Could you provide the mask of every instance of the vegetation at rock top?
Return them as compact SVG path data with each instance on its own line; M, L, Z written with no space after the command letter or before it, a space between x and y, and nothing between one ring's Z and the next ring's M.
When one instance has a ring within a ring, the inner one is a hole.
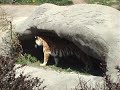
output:
M53 3L53 4L57 4L57 5L69 5L74 3L72 3L73 0L0 0L0 4L43 4L43 3ZM120 6L120 0L84 0L86 3L93 3L93 4L102 4L102 5L108 5L108 6L111 6L111 5L119 5ZM77 0L76 0L77 1ZM79 0L78 0L79 1Z

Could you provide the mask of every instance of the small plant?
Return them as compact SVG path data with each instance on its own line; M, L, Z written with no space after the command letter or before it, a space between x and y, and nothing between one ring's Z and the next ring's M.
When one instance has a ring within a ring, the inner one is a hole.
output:
M21 64L31 64L37 62L38 62L37 58L34 57L29 54L23 54L25 55L21 56L18 58L17 59L16 63Z

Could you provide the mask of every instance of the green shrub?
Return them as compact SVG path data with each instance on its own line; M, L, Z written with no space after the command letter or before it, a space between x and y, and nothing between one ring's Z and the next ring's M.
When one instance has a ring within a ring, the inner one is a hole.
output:
M29 54L24 54L24 55L19 57L16 62L19 64L30 64L34 63L38 61L37 58L34 57Z
M5 4L9 4L10 3L15 4L13 3L20 4L40 4L47 3L51 3L59 5L67 5L72 4L72 1L68 0L0 0L0 3Z
M114 4L120 4L120 1L118 0L88 0L89 3L98 4L106 5L110 6Z

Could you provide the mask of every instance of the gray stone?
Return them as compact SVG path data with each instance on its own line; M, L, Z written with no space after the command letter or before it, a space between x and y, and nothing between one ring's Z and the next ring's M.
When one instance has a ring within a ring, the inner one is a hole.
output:
M31 16L26 19L25 22L24 22L16 28L16 31L21 34L21 39L24 39L29 38L35 35L37 35L43 32L52 35L53 33L57 35L58 37L67 39L67 40L71 41L77 46L84 52L88 55L92 56L93 57L102 61L105 61L107 65L107 69L108 69L107 73L111 75L112 79L115 81L117 77L117 70L114 68L120 64L120 55L119 57L120 47L120 22L118 18L120 17L120 12L117 10L107 6L92 4L84 4L78 5L80 4L69 6L59 6L51 4L44 4L42 5L41 5L33 12Z
M86 87L91 87L96 89L97 90L104 90L103 87L104 87L103 85L104 81L103 83L103 78L101 77L89 75L84 75L78 74L74 72L70 72L72 73L62 71L60 72L54 70L50 68L49 69L47 68L40 68L40 67L38 68L27 66L20 68L16 70L16 76L18 76L22 73L20 72L25 72L21 74L27 75L31 75L31 77L37 77L43 79L41 80L45 80L44 81L41 86L46 86L45 90L73 90L78 87L79 90L80 88L80 81L83 85L81 86L86 85L88 86ZM19 67L19 65L16 65L16 67ZM96 87L96 84L100 86ZM37 90L39 89L35 89L33 90Z

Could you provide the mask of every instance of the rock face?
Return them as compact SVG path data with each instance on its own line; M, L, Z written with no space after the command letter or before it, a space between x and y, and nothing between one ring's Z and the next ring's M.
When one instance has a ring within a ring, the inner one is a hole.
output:
M43 90L61 90L59 89L64 90L73 90L78 87L79 90L81 88L80 85L78 85L80 81L83 82L84 82L82 86L84 86L84 83L86 87L87 84L88 87L92 87L96 89L97 90L104 90L103 87L103 79L102 77L87 75L78 75L77 73L73 72L70 73L62 71L63 72L60 72L53 70L49 68L50 69L46 68L47 69L42 68L38 68L27 66L25 66L25 67L17 69L16 72L17 76L20 76L18 75L22 73L20 72L25 72L22 74L27 75L31 75L33 77L37 77L42 79L43 80L44 80L43 84L40 86L45 86L47 87ZM99 87L95 88L96 87L96 83L99 83ZM16 65L16 67L18 66L20 65ZM37 90L39 89L35 89L33 90ZM85 84L85 82L86 82L88 83Z
M120 23L119 25L120 22L118 18L120 17L120 13L119 11L107 6L98 5L92 4L84 4L78 5L80 4L69 6L59 6L51 4L44 4L42 5L41 5L33 12L31 16L26 19L25 22L24 22L16 28L16 31L21 34L21 39L26 39L31 37L35 35L39 35L42 33L43 33L50 36L50 35L53 36L54 35L56 37L63 38L72 42L84 52L88 55L89 55L95 58L106 62L108 71L106 72L109 74L111 74L113 80L115 80L117 77L117 70L114 68L119 65L120 61L120 55L119 57L120 49Z

